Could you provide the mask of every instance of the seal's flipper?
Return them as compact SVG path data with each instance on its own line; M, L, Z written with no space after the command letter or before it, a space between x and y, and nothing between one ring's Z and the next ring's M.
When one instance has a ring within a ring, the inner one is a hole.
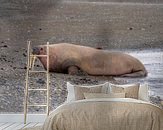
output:
M104 49L101 47L96 47L96 49L100 50Z
M120 75L120 77L143 77L147 76L147 72L145 71L141 71L143 70L139 71L138 71L126 74Z
M68 74L73 75L77 75L78 73L78 69L79 71L78 67L74 66L70 66L69 68L68 66Z

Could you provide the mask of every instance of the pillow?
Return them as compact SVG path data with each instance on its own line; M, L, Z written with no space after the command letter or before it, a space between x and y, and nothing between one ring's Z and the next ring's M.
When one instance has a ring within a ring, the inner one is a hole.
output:
M102 87L103 86L89 87L76 87L75 85L74 90L75 94L75 98L76 100L80 100L85 99L84 94L85 93L101 93Z
M138 99L141 100L149 102L150 101L149 94L149 87L147 83L143 83L145 84L141 84L139 90L139 94Z
M109 85L109 83L107 82L103 84L89 86L75 85L70 84L72 83L67 82L67 89L68 93L67 98L67 102L75 101L76 99L75 98L75 94L74 87L83 87L88 88L102 86L101 91L101 93L105 93L110 92Z
M125 97L127 98L131 98L138 99L139 92L139 88L140 84L138 83L134 84L132 84L120 85L110 84L111 92L114 93L125 93L126 94Z
M68 82L67 83L67 89L68 93L67 98L67 102L75 101L74 87L74 85L73 85Z
M107 94L99 93L84 93L84 97L87 99L98 98L125 98L125 93L111 93Z

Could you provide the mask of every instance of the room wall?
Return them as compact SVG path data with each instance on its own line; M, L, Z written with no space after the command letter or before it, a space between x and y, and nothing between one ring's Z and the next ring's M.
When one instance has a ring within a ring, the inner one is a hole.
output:
M146 66L148 68L150 77L143 79L121 79L117 80L117 83L139 82L149 82L152 87L152 91L156 90L155 92L156 102L160 102L160 95L162 95L162 68L163 64L161 56L161 51L163 48L163 11L162 0L139 0L135 1L123 0L116 0L120 3L111 3L114 1L105 0L105 2L101 2L97 0L77 1L73 0L69 1L67 0L63 1L59 0L58 1L50 0L1 0L0 3L0 113L7 112L23 112L23 105L25 81L27 57L27 40L31 40L33 46L36 45L45 44L48 40L50 44L55 43L65 42L96 47L109 50L128 51L132 53L133 49L137 52L133 55L140 54L138 56ZM51 109L55 108L65 101L67 94L66 81L70 81L77 84L96 84L112 80L103 77L99 79L96 77L71 76L53 73L51 76ZM37 76L35 79L36 85L41 86L45 86L44 78ZM45 98L38 94L34 93L30 99L36 98L35 101L45 101ZM38 108L30 111L40 112L44 110L42 108ZM143 51L155 52L159 51L156 55L152 53L139 53ZM38 65L35 67L39 68L42 66ZM145 3L151 3L149 4L143 4ZM124 3L129 2L131 3Z

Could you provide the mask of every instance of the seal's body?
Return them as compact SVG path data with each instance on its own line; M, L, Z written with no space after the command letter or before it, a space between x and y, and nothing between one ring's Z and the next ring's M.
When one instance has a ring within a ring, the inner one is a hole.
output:
M79 69L85 72L90 75L97 75L116 76L132 76L130 77L146 76L147 72L143 64L137 59L127 54L126 54L119 52L110 52L106 50L97 49L89 47L71 44L65 43L61 43L57 44L49 45L49 71L54 72L64 73L68 72L70 74L75 74L77 73ZM36 54L41 55L46 54L46 45L42 45L34 49L33 53ZM41 57L39 58L46 70L46 59L45 57Z

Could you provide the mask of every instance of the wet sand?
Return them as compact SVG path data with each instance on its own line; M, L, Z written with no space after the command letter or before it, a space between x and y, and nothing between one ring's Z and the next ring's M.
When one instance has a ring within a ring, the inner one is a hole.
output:
M139 52L133 53L130 54L136 57L140 60L142 61L146 68L148 72L148 76L144 79L140 80L149 84L151 91L151 95L156 95L160 96L163 101L163 51L155 50L149 50L151 51L147 51L143 53Z
M150 88L150 95L153 96L159 96L163 101L163 51L162 51L158 49L155 49L151 50L147 50L139 51L135 50L126 52L133 56L139 59L145 66L148 72L148 76L144 78L129 78L127 82L139 82L143 83L145 82L149 84ZM122 79L120 78L115 78L118 79Z

